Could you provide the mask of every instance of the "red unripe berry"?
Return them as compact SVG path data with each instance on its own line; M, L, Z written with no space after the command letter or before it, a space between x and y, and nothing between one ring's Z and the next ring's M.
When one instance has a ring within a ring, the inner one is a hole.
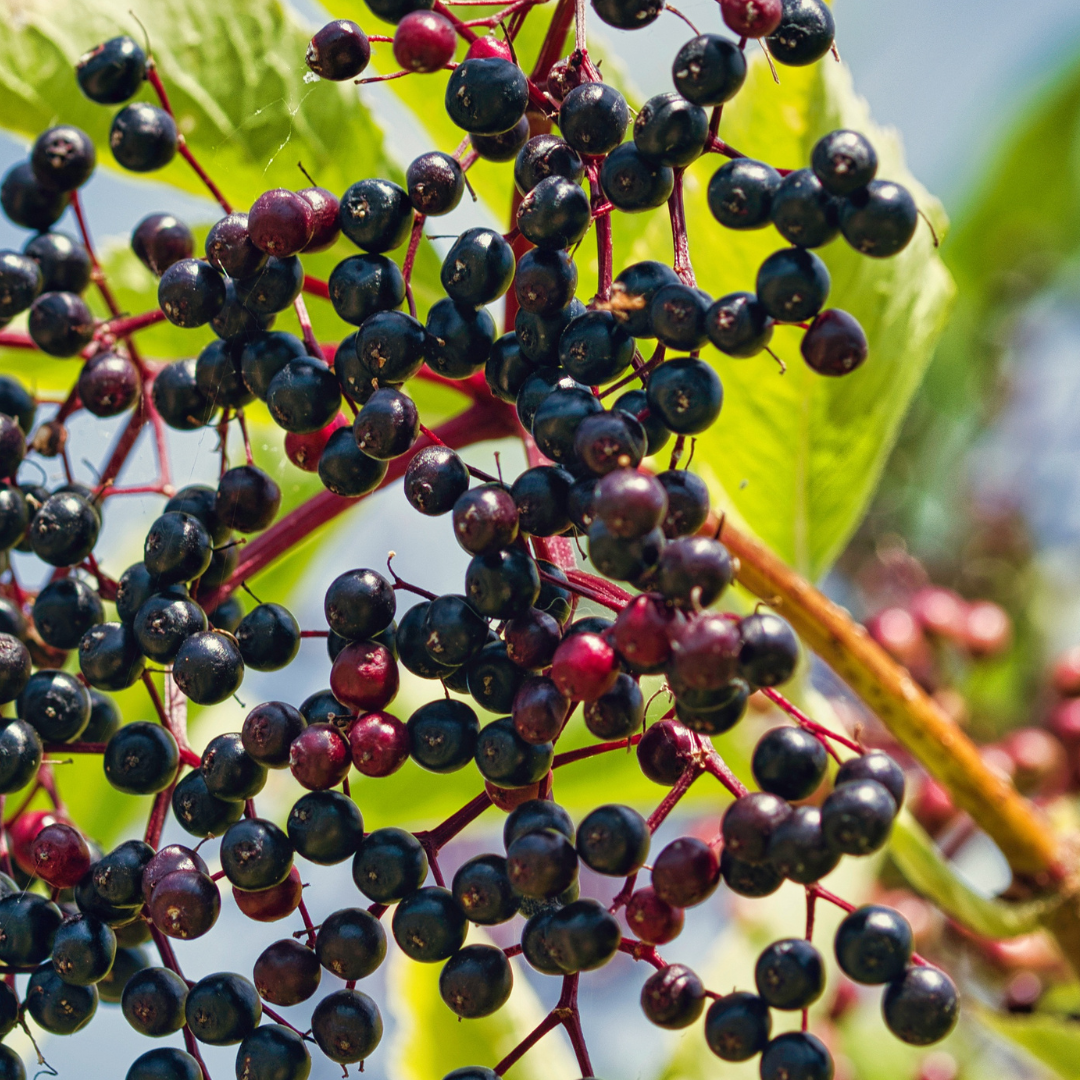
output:
M293 464L306 472L317 472L320 458L332 434L341 427L348 426L349 422L340 411L331 423L317 431L305 434L290 432L286 434L284 442L286 455Z
M416 10L406 15L398 25L394 35L393 46L394 57L403 69L416 72L431 73L439 70L453 58L456 46L457 36L453 26L443 15L428 10Z
M314 221L311 238L303 249L305 253L319 252L327 249L334 244L340 233L339 211L340 207L339 200L331 191L315 186L298 191L299 197L306 201L312 208Z
M636 672L653 673L662 670L671 656L671 637L682 629L682 620L675 611L651 596L642 594L636 597L619 614L611 631L612 643L619 654Z
M33 841L31 852L35 873L49 884L59 888L73 887L90 869L91 857L88 845L80 833L70 825L62 823L53 823L42 828Z
M989 601L978 601L968 606L965 633L965 641L969 650L976 655L985 657L997 654L1007 649L1011 642L1012 630L1010 616L998 605Z
M481 37L470 43L465 59L475 59L493 57L513 61L512 52L507 42L494 36Z
M670 787L676 783L690 762L695 749L693 737L686 727L677 721L668 719L659 721L651 726L643 735L636 749L639 765L643 774L655 783Z
M360 716L349 730L349 742L353 763L361 774L371 777L384 777L396 772L407 760L410 750L410 739L406 725L389 713L376 711Z
M964 599L951 590L934 586L929 586L917 591L909 602L908 609L917 622L928 632L955 641L962 640L965 633L968 611L968 605Z
M1080 699L1072 699L1060 703L1054 710L1050 717L1048 725L1051 731L1068 747L1080 745Z
M900 607L891 607L875 614L865 625L871 637L896 659L910 667L917 663L926 650L926 644L921 627L910 612Z
M908 804L915 818L931 836L936 835L954 819L958 811L946 789L931 777L925 776L914 796Z
M278 188L265 193L256 200L248 214L248 230L254 245L268 254L281 258L297 254L305 248L312 238L315 224L315 213L312 204L295 192Z
M298 869L293 865L286 880L280 884L267 889L253 892L241 890L234 886L232 890L234 898L241 912L251 919L262 922L272 922L288 917L298 908L302 898L302 886Z
M537 783L523 788L503 789L497 787L485 780L485 791L494 806L507 814L524 803L539 798L541 789L550 784L551 776L550 771L547 776Z
M728 684L737 673L737 662L742 643L737 626L721 614L705 613L690 620L682 631L672 642L672 662L675 676L681 685L693 689L716 690Z
M632 933L641 941L654 945L666 944L678 936L684 926L684 911L662 900L650 886L634 891L626 906L626 921Z
M309 725L291 743L289 751L289 767L296 780L308 790L326 790L341 784L348 773L352 760L347 742L338 730L329 724L318 723Z
M652 885L658 896L673 906L682 907L692 906L702 902L715 890L720 878L720 867L718 855L709 845L694 837L682 837L667 845L654 860L652 875Z
M1066 751L1060 740L1050 733L1040 728L1022 728L1009 733L1001 742L1001 747L1011 759L1013 764L1013 777L1016 787L1024 794L1042 793L1058 789L1062 786L1067 776L1068 766Z
M66 823L66 819L52 811L37 810L21 813L7 828L12 854L17 865L27 874L37 873L32 849L34 841L39 833L48 826L57 823Z
M773 33L779 25L782 17L782 0L720 0L721 14L725 23L732 31L741 36L751 38L765 37Z
M334 697L343 704L360 713L379 711L385 708L395 697L399 686L399 671L391 653L383 645L368 641L357 641L349 644L339 653L332 666L330 678L330 687Z
M1052 681L1055 689L1061 694L1068 697L1080 696L1080 646L1075 646L1061 655L1055 662L1052 673Z
M551 670L551 677L560 691L567 697L573 700L591 701L600 697L614 685L619 672L618 658L612 646L598 634L580 632L561 642L554 655Z

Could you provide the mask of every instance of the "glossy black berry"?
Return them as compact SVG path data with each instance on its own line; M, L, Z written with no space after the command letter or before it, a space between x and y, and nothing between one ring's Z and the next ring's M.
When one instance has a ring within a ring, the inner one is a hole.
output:
M80 1030L92 1019L98 1005L98 995L95 985L77 986L65 983L50 964L39 967L32 975L26 990L25 1003L26 1010L40 1027L53 1034L68 1035Z
M566 388L555 388L540 404L533 418L532 431L538 447L546 456L557 463L565 464L573 461L575 457L574 443L578 427L585 418L603 412L603 407L598 398L588 390L575 386Z
M381 923L376 917L363 909L345 908L331 914L321 924L316 941L315 952L321 965L340 978L348 980L362 979L373 973L381 964L386 954L386 936Z
M651 1023L666 1029L681 1029L695 1022L704 1010L705 998L705 988L696 974L685 965L675 964L661 969L648 978L641 990L641 1003L644 1014Z
M841 204L839 213L840 229L848 243L862 254L878 258L890 257L904 249L911 240L918 222L918 209L909 191L901 185L886 180L873 180L867 186L852 193Z
M92 313L83 299L75 293L63 292L48 292L40 295L32 304L28 320L28 330L35 345L49 355L64 358L74 356L92 340L94 327Z
M714 1000L706 1014L704 1033L707 1044L714 1054L726 1061L746 1061L766 1047L771 1031L771 1016L767 1003L757 995L742 991L737 991Z
M67 234L59 232L44 232L28 240L22 252L39 266L41 279L40 291L47 292L52 291L81 293L89 286L91 275L91 262L85 247ZM0 257L0 277L5 283L4 298L0 305L0 314L8 311L12 301L20 295L18 289L9 294L7 290L14 284L9 276L13 253L2 253ZM26 279L20 274L22 290L26 289ZM24 310L28 303L23 303L17 310Z
M606 156L601 167L599 179L604 193L613 206L626 213L638 213L664 205L674 189L674 174L671 167L645 155L633 142L627 142L617 147Z
M521 232L530 242L543 249L559 249L572 247L583 238L589 227L592 218L589 197L579 185L561 176L552 175L538 182L525 196L518 208L517 225Z
M270 701L255 707L245 718L241 734L242 744L247 753L261 764L269 768L285 768L288 764L290 745L306 725L305 717L294 707L284 702ZM341 706L334 704L340 712Z
M40 669L30 677L16 703L17 715L37 731L45 742L65 742L77 738L86 727L90 716L90 698L86 689L76 677L60 670Z
M839 862L840 853L827 844L821 826L821 811L815 807L794 807L790 816L776 827L769 842L768 855L769 863L787 879L802 884L810 884L830 873Z
M770 839L776 828L791 814L791 808L783 799L766 792L756 792L739 797L725 812L721 828L724 839L724 850L742 861L757 864L767 860Z
M580 154L599 155L612 151L621 143L629 122L629 112L625 99L613 86L602 82L588 82L572 90L563 101L558 116L559 129L567 143Z
M288 836L297 853L309 861L322 865L336 864L354 855L363 840L363 823L359 810L351 799L337 791L316 791L305 794L294 804L287 822Z
M587 728L595 737L605 740L624 738L640 730L644 719L644 699L639 683L627 673L619 673L613 687L600 697L586 703L584 707L584 718Z
M341 393L337 377L323 361L312 358L298 358L288 362L274 378L267 389L266 402L272 418L278 426L289 432L305 434L321 430L336 417L341 401Z
M449 512L457 500L468 488L470 480L468 471L461 459L453 450L443 446L432 446L421 449L411 460L404 477L404 489L406 497L411 505L425 515L436 516Z
M281 884L288 876L292 866L293 849L286 834L271 822L254 818L239 821L226 832L221 841L220 856L222 868L231 883L241 889L255 891Z
M896 1037L912 1045L928 1045L945 1037L955 1025L959 1014L959 1001L956 987L948 975L936 968L925 964L909 966L902 976L889 983L882 998L882 1011L887 1027Z
M277 671L291 662L298 653L300 641L300 629L291 613L280 604L260 604L245 617L237 628L235 635L245 666L260 671Z
M440 276L443 287L449 296L458 303L476 305L491 303L506 292L514 278L515 260L511 247L500 234L486 228L471 228L464 231L452 245L443 262Z
M220 799L228 801L243 802L261 792L266 780L266 769L245 751L240 733L229 733L217 736L208 743L202 754L200 771L209 793Z
M880 750L871 750L863 754L847 760L840 767L833 782L836 787L860 780L876 780L888 790L898 808L903 804L905 789L905 779L903 771L891 756Z
M230 973L215 973L200 979L188 992L185 1004L185 1020L192 1033L199 1041L213 1045L231 1045L241 1042L254 1032L262 1015L261 1002L253 984L241 975Z
M814 252L799 248L790 248L778 251L768 257L759 269L756 282L756 293L758 300L770 316L779 322L792 322L803 321L816 315L824 305L830 289L830 276L824 263Z
M518 394L527 377L534 371L533 362L526 357L515 331L500 336L492 345L485 367L485 380L490 390L495 397L509 404L516 404ZM517 319L528 314L520 311Z
M821 806L822 829L826 842L833 850L850 855L866 855L878 850L887 840L897 808L892 796L886 788L876 780L862 779L846 783L834 790Z
M281 497L280 489L270 476L256 466L246 465L232 468L225 472L219 480L215 505L215 511L224 526L246 534L266 528L273 520L280 505Z
M129 171L148 172L163 168L175 156L178 144L178 136L175 120L162 109L144 102L136 102L119 111L113 119L109 135L109 145L118 164Z
M131 626L117 622L97 624L85 633L79 642L79 663L81 675L92 686L100 690L115 691L125 689L140 678L144 669L144 660L139 643Z
M106 778L114 788L128 794L154 794L165 789L175 777L179 763L179 752L175 738L160 725L143 721L137 721L122 727L107 743L103 761Z
M91 869L92 886L95 893L108 903L118 907L137 907L142 902L142 878L144 869L155 854L154 849L142 841L126 841L97 861Z
M571 310L578 281L577 266L565 251L535 249L529 251L521 258L514 281L515 292L522 312L537 316L547 317L543 323L521 323L520 314L514 325L523 350L536 364L555 363L559 336L572 318L584 313L584 309Z
M745 81L747 65L743 51L728 39L716 34L702 34L692 39L681 47L675 58L672 68L673 81L680 95L697 106L707 107L720 105L734 97Z
M453 897L470 922L480 925L493 925L505 922L516 914L520 901L509 880L506 858L496 855L479 855L467 861L456 871L452 884Z
M287 309L299 295L302 289L304 274L300 260L295 256L284 257L270 256L262 269L248 277L234 280L237 302L253 316L268 316Z
M308 45L305 58L308 68L321 78L336 81L345 81L356 77L367 67L371 52L370 44L364 31L355 23L349 20L342 19L328 22L314 34Z
M388 467L387 462L370 457L358 448L351 429L347 427L335 431L319 459L318 475L323 485L335 494L345 497L357 497L374 490L381 484L386 475Z
M481 730L476 743L475 760L480 773L489 783L502 788L522 788L538 782L549 772L554 751L550 742L535 744L527 742L517 733L512 717L504 717L489 724Z
M84 95L98 104L118 104L127 100L137 92L145 78L146 70L146 57L141 47L131 38L125 35L110 39L81 56L75 67L78 84Z
M153 402L166 424L178 430L194 430L207 423L215 410L215 404L200 391L196 380L197 358L190 358L171 363L162 369L154 379L151 394Z
M513 976L509 962L501 949L484 943L464 947L448 960L440 973L439 984L440 995L451 1010L462 1018L476 1018L489 1015L506 1003L512 990Z
M634 123L633 138L637 149L646 157L670 167L685 167L701 155L709 133L709 118L704 109L677 93L670 92L651 97L640 109Z
M603 22L620 29L631 30L637 29L650 25L665 8L658 0L592 0L593 9Z
M411 397L393 387L380 387L370 397L357 416L353 426L353 436L359 449L369 457L384 461L401 456L413 445L419 433L419 413Z
M424 356L432 371L448 379L465 379L481 370L486 363L497 334L495 322L486 308L456 303L447 297L433 305L429 312L425 328Z
M505 642L496 640L484 645L462 670L465 675L468 691L480 706L491 713L508 713L526 673L509 656Z
M451 212L460 202L464 189L464 174L460 165L454 157L440 151L432 151L421 155L411 162L406 172L406 184L410 200L417 212L429 216L437 216Z
M878 163L877 154L866 137L855 131L840 129L829 133L817 141L811 153L811 165L817 178L829 193L836 196L850 195L869 184L875 177Z
M352 874L355 884L368 899L378 903L394 903L419 889L427 875L428 861L423 848L412 834L397 828L382 828L374 831L365 837L353 860Z
M116 939L112 930L102 921L91 915L78 914L68 916L61 924L54 939L52 954L53 968L65 983L75 986L87 986L97 982L109 972L115 959Z
M51 582L38 594L33 607L34 624L45 643L55 648L68 650L76 647L83 634L92 626L103 621L104 611L98 594L80 579L70 577Z
M755 779L762 789L790 801L805 799L815 791L824 777L828 756L823 743L816 736L797 727L785 726L771 729L758 742L752 758L752 768Z
M172 807L174 815L183 829L192 835L202 838L221 835L242 816L245 805L241 802L222 800L208 791L200 771L189 772L177 785L172 795Z
M760 954L755 967L755 977L758 993L771 1007L784 1010L796 1010L806 1008L820 997L824 987L824 968L821 956L811 943L800 937L774 942Z
M665 362L651 374L647 390L647 398L650 411L655 411L667 428L678 434L695 435L707 430L718 418L723 400L723 389L719 378L709 365L692 357L681 357Z
M371 1055L381 1040L383 1028L381 1017L374 1001L361 991L345 989L333 992L319 1002L311 1016L311 1030L316 1042L324 1054L332 1060L343 1064L361 1061Z
M547 899L557 896L570 886L577 878L578 858L572 843L567 837L551 828L545 828L523 833L507 845L508 875L515 890L528 897Z
M37 773L43 754L42 740L30 724L18 719L5 719L0 727L0 793L5 794L19 790L32 780Z
M244 665L239 649L232 638L212 629L189 636L179 649L173 665L173 676L177 685L185 695L197 704L215 704L228 698L238 689L243 679Z
M804 248L819 247L833 239L838 234L840 203L824 187L810 168L790 172L782 181L773 196L771 210L772 222L783 237L791 243Z
M96 161L96 154L93 142L85 132L68 124L47 129L38 136L31 150L30 163L35 175L42 184L61 191L71 191L83 185L92 174Z
M509 618L532 607L539 596L540 580L535 561L517 546L475 556L467 568L465 582L466 595L474 608L487 618Z
M782 179L777 171L767 164L747 158L731 160L719 168L710 181L708 189L708 205L713 216L724 226L735 229L760 229L769 223L773 198L780 186Z
M411 742L411 755L418 764L432 772L447 773L463 767L474 755L480 727L476 714L467 704L454 700L437 700L419 708L411 715L407 724Z
M173 1047L159 1047L142 1054L133 1062L127 1072L125 1080L202 1080L202 1070L195 1058L183 1051ZM102 994L101 999L105 1001L112 1000Z
M783 0L783 12L780 24L766 40L770 53L777 62L790 66L805 66L813 63L824 56L832 48L835 32L834 18L828 6L821 0Z
M706 341L706 314L712 299L702 291L680 283L665 286L655 292L650 308L650 322L653 332L661 343L673 349L694 350Z
M562 177L577 185L584 177L584 165L578 153L562 139L552 134L542 134L530 139L515 158L514 175L515 184L521 194L525 195L544 179L551 177Z
M153 1037L161 1037L178 1031L185 1023L184 1010L188 992L185 981L167 968L148 967L136 972L128 981L124 989L121 1003L124 1017L133 1028L141 1034Z
M835 938L835 949L838 963L845 974L856 982L872 985L890 982L903 976L911 957L913 946L913 932L906 919L894 909L878 905L865 905L848 914L838 927Z
M404 953L415 961L432 962L446 959L458 951L464 943L467 929L467 920L448 890L434 886L418 889L400 901L394 913L392 927L395 940Z
M817 315L804 335L799 349L808 366L819 374L827 376L843 376L861 366L868 357L868 344L865 333L856 319L846 312L836 309L826 309Z
M382 253L400 246L408 237L412 224L413 210L407 191L388 180L373 178L356 182L342 196L339 215L342 232L356 245L366 252Z
M0 185L0 206L10 221L19 226L40 231L47 230L61 217L68 203L69 194L40 184L28 161L16 164L6 172Z
M738 357L747 357L755 355L768 345L772 338L773 330L773 320L751 292L735 292L719 298L706 310L705 329L711 343L727 355Z
M550 956L562 971L567 973L594 970L609 962L617 951L621 938L621 930L615 917L598 901L591 899L576 899L554 912L546 932L546 944Z
M10 251L2 251L0 255L0 319L7 320L27 309L46 287L44 273L40 261L29 252L23 255ZM50 285L48 291L58 288L65 289L66 285ZM47 233L43 237L64 235Z
M530 133L530 127L527 116L523 116L514 127L505 132L494 135L486 135L474 134L470 135L470 144L479 157L485 160L497 162L505 162L513 160L528 141Z
M138 646L145 656L160 663L167 663L174 660L183 642L193 634L207 630L207 618L197 603L184 597L158 593L142 604L131 626Z
M464 60L452 73L445 92L445 108L450 118L456 125L473 134L494 135L513 129L525 112L529 97L528 82L522 70L513 62L497 57L484 57Z
M310 1054L303 1038L291 1029L279 1024L268 1024L260 1027L244 1039L238 1049L236 1059L236 1075L247 1080L306 1080L311 1066Z
M205 245L206 259L231 279L249 278L263 268L267 261L267 254L255 245L248 229L248 215L244 212L233 212L220 219L210 228Z
M597 808L583 819L577 830L576 845L579 856L586 865L597 873L615 876L626 876L639 870L647 859L650 841L650 833L644 818L630 807L611 804Z
M63 918L58 907L41 895L23 892L8 895L0 899L0 960L9 965L22 966L39 963L47 958L51 952L55 936Z
M314 951L295 939L286 938L267 947L256 960L253 971L253 980L260 996L271 1004L288 1006L297 1004L310 998L317 991L321 978L321 967Z
M832 1080L834 1073L833 1061L825 1045L815 1036L807 1032L787 1032L771 1040L763 1050L760 1065L761 1080Z
M91 715L90 720L82 735L85 742L106 742L121 727L122 717L119 707L112 697L95 689L90 689Z

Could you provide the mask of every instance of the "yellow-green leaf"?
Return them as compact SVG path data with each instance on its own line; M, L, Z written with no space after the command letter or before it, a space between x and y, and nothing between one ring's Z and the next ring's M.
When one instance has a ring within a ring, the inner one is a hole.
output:
M1027 1015L1008 1015L980 1006L968 1005L971 1010L981 1023L1010 1044L1025 1051L1064 1080L1075 1080L1080 1077L1080 1023L1068 1018L1039 1013Z

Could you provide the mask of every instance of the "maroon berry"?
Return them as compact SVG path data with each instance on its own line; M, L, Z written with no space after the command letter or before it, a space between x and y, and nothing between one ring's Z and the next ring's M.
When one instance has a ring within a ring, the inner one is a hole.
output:
M141 382L138 371L130 359L117 353L108 352L99 354L86 362L82 369L77 384L79 397L84 407L95 416L104 418L116 415L126 410L135 402L140 392Z
M65 818L52 811L39 810L21 813L7 828L12 853L18 866L28 875L32 875L36 872L33 845L38 834L48 826L58 823L67 823Z
M353 78L365 69L370 59L370 44L364 31L353 21L341 19L327 23L311 38L306 53L306 62L311 71L322 78L334 81L342 81Z
M280 258L285 258L301 252L312 239L315 225L315 212L312 204L300 195L286 189L279 188L266 192L256 200L248 214L248 229L252 240L256 247L270 255Z
M641 994L641 1005L646 1017L657 1026L668 1029L679 1029L688 1026L697 1020L704 1008L705 1000L705 989L697 975L685 965L674 964L657 971L645 981Z
M455 535L460 545L471 554L482 555L495 552L512 544L517 537L519 527L517 506L509 490L500 484L488 483L464 492L455 502L452 512L452 520Z
M157 884L166 876L176 871L196 871L209 875L208 867L201 857L194 851L181 845L173 844L160 849L147 863L143 870L141 882L143 897L148 904L151 900Z
M836 309L829 309L817 315L803 337L800 350L807 365L818 374L829 376L843 376L861 366L868 357L868 344L864 331L856 319L846 312Z
M406 725L396 717L386 712L376 711L360 716L349 730L349 741L353 763L361 774L371 777L384 777L396 772L407 760L410 750L410 739Z
M709 845L695 837L683 837L667 845L655 860L652 873L652 886L659 898L676 907L686 908L701 903L712 894L720 881L720 864L717 855Z
M292 938L286 938L269 945L256 960L253 971L253 981L260 997L274 1005L287 1006L298 1004L308 999L317 991L321 978L321 966L313 949Z
M334 661L330 677L330 689L336 699L356 712L370 712L382 710L395 698L399 684L399 671L393 656L385 646L369 641L354 641L343 648Z
M736 799L725 812L721 827L725 849L734 857L743 862L754 864L761 864L767 857L769 843L776 828L788 818L792 811L789 803L775 795L765 792L754 792Z
M570 56L557 61L550 70L547 79L547 90L555 98L561 101L574 89L582 83L583 79L581 62Z
M241 734L242 745L247 754L264 767L278 769L287 767L289 763L289 750L293 741L305 728L306 722L302 714L292 706L278 701L268 701L257 706L249 712L243 723Z
M302 897L302 886L298 869L293 865L285 882L270 888L254 892L241 890L234 886L232 890L234 898L241 912L250 919L261 922L272 922L288 917L298 908Z
M515 663L528 670L540 670L550 664L561 639L561 626L549 613L531 607L528 611L516 616L507 624L504 633L508 656Z
M645 732L637 746L637 757L642 773L655 783L670 787L676 783L691 761L695 746L691 733L678 721L669 719L656 722Z
M672 643L672 670L677 682L683 687L704 690L717 690L729 683L737 673L737 664L742 642L737 625L719 613L703 613L688 622L682 632Z
M750 38L761 38L772 34L780 24L783 11L781 0L720 0L721 15L725 23L732 31L740 36Z
M330 724L316 723L308 726L292 741L289 751L289 766L293 775L300 784L309 790L324 790L337 786L345 779L352 762L347 742L338 730Z
M537 745L553 741L562 729L570 712L571 704L550 678L538 676L525 679L515 695L511 711L515 728L520 736L527 742Z
M332 435L341 427L349 426L349 422L340 411L331 423L317 431L309 433L287 433L284 442L285 453L291 462L299 468L307 472L317 472L322 454Z
M479 37L470 43L465 59L496 58L513 61L513 57L510 47L507 42L494 36Z
M194 237L189 227L171 214L156 213L143 218L132 233L131 244L133 252L139 259L155 276L159 277L173 264L192 256L194 249Z
M593 701L613 687L619 673L618 660L613 647L597 633L578 633L564 640L556 651L552 661L551 678L562 694L572 700Z
M626 539L634 539L644 536L663 521L668 509L667 489L654 476L631 469L618 469L607 474L597 485L593 502L593 510L597 518L603 521L611 535Z
M663 669L671 655L671 636L682 627L678 614L652 596L639 594L626 606L617 618L611 632L613 645L619 654L634 670L643 674L656 673Z
M31 850L35 873L49 884L59 888L73 887L90 869L91 857L88 845L78 830L68 824L54 823L46 826L36 835Z
M164 876L155 886L149 908L149 914L154 926L167 936L184 940L197 938L208 932L217 921L221 904L218 886L207 874L194 870L176 870Z
M402 69L427 73L438 71L453 58L456 46L457 36L453 26L443 15L427 10L417 10L409 13L400 21L394 34L393 55Z
M626 906L626 920L631 931L641 941L654 945L666 944L678 936L684 925L684 910L674 906L659 897L651 886L634 891Z
M311 238L303 249L305 253L319 252L330 248L336 241L340 232L339 212L340 206L338 198L329 191L320 187L315 186L301 190L298 195L311 206L314 217L313 229Z
M206 259L229 277L235 279L250 277L258 272L266 263L268 256L253 243L248 226L248 214L243 212L233 212L215 223L209 231L205 246Z
M550 791L551 772L547 776L535 784L520 788L507 789L498 787L485 780L485 792L495 807L505 813L509 813L524 803L539 798L541 788L545 788Z

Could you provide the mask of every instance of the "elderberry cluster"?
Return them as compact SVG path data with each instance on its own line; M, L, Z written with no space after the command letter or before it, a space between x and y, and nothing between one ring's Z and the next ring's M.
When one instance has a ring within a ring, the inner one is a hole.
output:
M904 796L904 774L884 752L858 752L828 778L829 735L771 690L794 675L799 646L791 626L768 611L739 616L714 608L735 575L703 482L679 464L685 444L718 421L724 392L701 347L744 358L767 349L776 323L806 323L801 353L817 373L843 375L866 360L866 339L852 316L826 308L829 274L813 249L840 235L865 255L892 256L910 241L918 214L905 189L877 178L874 148L857 132L831 132L813 148L811 167L782 174L718 140L719 109L744 84L746 38L762 38L778 63L817 61L832 47L833 19L821 0L721 0L721 16L741 41L699 34L677 53L671 92L631 110L579 48L530 81L507 40L477 37L452 65L460 24L414 0L369 0L373 13L396 24L392 54L408 73L451 69L444 108L469 139L456 154L432 151L410 163L403 187L385 178L362 178L339 197L319 187L264 192L246 212L226 210L196 258L193 232L171 215L153 214L136 225L130 246L158 282L159 311L96 322L82 294L94 280L109 301L76 194L96 167L93 141L73 126L50 127L0 184L0 204L13 223L35 231L22 253L0 252L0 325L26 312L28 346L83 361L69 400L35 430L36 402L17 381L0 376L0 553L30 552L53 572L37 593L5 580L0 598L0 701L17 712L0 723L0 797L34 785L54 795L55 811L23 809L4 825L0 882L0 964L29 979L23 995L0 981L0 1038L26 1014L55 1035L79 1031L105 1000L152 1039L184 1031L187 1049L151 1049L130 1066L126 1080L200 1080L198 1044L237 1045L237 1080L306 1080L312 1041L335 1063L363 1062L383 1036L378 1005L353 985L376 971L387 954L386 909L396 946L413 961L441 964L440 995L459 1018L489 1016L509 1000L516 951L537 971L573 980L624 951L658 968L641 991L644 1015L663 1028L688 1027L704 1012L707 1045L725 1061L760 1055L762 1080L831 1080L832 1060L811 1033L771 1034L771 1010L805 1010L823 991L822 959L808 938L775 942L757 962L757 993L709 994L689 967L665 964L656 952L720 885L753 898L791 881L842 904L816 884L842 857L880 850ZM113 470L95 490L71 481L53 489L17 478L26 455L63 453L66 418L78 407L105 418L132 410L183 431L237 419L258 398L284 432L287 457L340 497L373 492L399 458L406 500L423 516L449 515L456 540L471 557L460 593L438 596L366 567L339 574L324 596L330 686L299 704L268 700L197 754L150 673L197 705L220 704L240 689L246 669L277 671L296 659L303 632L281 604L239 605L237 538L273 527L282 492L254 463L223 469L217 484L172 489L144 538L143 559L113 578L94 553ZM899 1038L921 1045L945 1036L957 1018L956 991L948 977L913 954L911 928L894 910L852 910L836 937L837 962L854 981L885 986L884 1019ZM77 84L91 101L117 106L108 145L122 168L146 173L186 155L152 61L131 38L114 38L79 60ZM753 291L712 299L693 284L681 207L681 171L707 151L729 156L708 187L711 212L731 229L773 226L790 245L765 259ZM530 466L510 482L483 474L425 428L405 385L416 376L459 381L530 442ZM576 824L553 797L555 745L578 706L594 743L582 756L634 746L643 775L672 791L649 820L627 805L600 805ZM442 298L417 319L410 274L425 221L458 206L474 159L511 163L519 200L511 234L473 227L457 236L441 264ZM457 815L425 834L386 827L367 833L348 776L388 777L410 760L434 775L475 768L484 791ZM146 836L104 853L61 810L45 751L100 752L106 780L121 793L155 797ZM267 946L247 976L219 971L188 984L168 943L210 933L221 912L220 876L245 916L266 923L300 914L304 928ZM671 204L676 266L636 261L613 277L609 242L595 299L579 300L575 247L611 213L650 211ZM656 854L641 887L654 831L701 772L712 772L738 794L712 843L684 835ZM735 727L759 690L800 721L765 734L752 757L758 792L744 793L708 740ZM321 348L305 318L303 254L328 249L342 234L361 251L336 265L322 293L354 331L336 348ZM368 66L372 43L354 22L335 21L312 37L306 62L321 79L352 80ZM352 880L370 906L344 906L312 925L295 856L322 866L352 861ZM438 850L489 804L506 811L502 852L471 858L443 887ZM141 359L131 335L160 319L217 335L196 357L160 366ZM288 770L302 789L283 830L254 809L270 770ZM598 17L619 28L646 27L664 8L654 0L593 0ZM389 711L399 689L399 667L441 686L404 721ZM144 681L160 722L123 722L111 694ZM303 1033L270 1010L311 1000L325 970L347 984L319 1000ZM491 926L522 916L519 948L465 943L469 925ZM626 882L611 907L579 894L580 865ZM648 725L642 677L662 676L671 708ZM158 846L167 812L201 844ZM506 295L517 315L501 336L487 307ZM21 1061L0 1043L0 1080L25 1080ZM304 339L271 328L286 308L296 307ZM70 204L84 239L51 230ZM216 837L222 874L212 874L198 847ZM453 1080L491 1080L506 1068L455 1070ZM616 615L574 617L583 598ZM675 436L669 469L648 462ZM130 101L147 80L162 104ZM401 589L425 598L397 617ZM574 542L600 576L576 568ZM805 801L831 782L820 808ZM387 254L408 245L401 267ZM80 676L64 669L75 649Z

